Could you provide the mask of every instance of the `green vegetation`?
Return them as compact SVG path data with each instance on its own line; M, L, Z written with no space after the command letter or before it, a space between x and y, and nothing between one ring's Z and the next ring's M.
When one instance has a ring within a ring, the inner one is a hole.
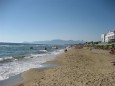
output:
M87 42L86 45L88 47L92 47L96 49L98 48L101 49L108 49L115 48L115 43L103 43L95 42L91 41L93 42Z

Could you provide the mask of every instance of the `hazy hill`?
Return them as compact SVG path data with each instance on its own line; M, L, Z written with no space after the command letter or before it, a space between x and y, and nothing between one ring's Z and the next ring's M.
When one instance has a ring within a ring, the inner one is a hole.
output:
M84 41L76 40L78 41L70 40L64 40L56 39L58 40L45 41L35 41L31 43L38 44L73 44L86 43Z

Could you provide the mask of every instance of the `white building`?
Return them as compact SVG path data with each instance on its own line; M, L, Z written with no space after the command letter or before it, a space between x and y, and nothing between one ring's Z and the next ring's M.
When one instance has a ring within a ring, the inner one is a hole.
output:
M102 34L101 36L102 42L108 42L115 41L115 31L110 31L106 34Z
M102 42L105 42L105 34L102 34L101 37Z

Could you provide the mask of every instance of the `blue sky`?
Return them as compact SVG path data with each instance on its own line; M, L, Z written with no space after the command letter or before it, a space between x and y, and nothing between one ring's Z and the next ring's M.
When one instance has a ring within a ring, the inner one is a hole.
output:
M29 41L27 42L35 41L39 41L56 39L73 40L97 41L100 40L100 37L102 33L106 33L110 30L115 30L115 0L0 0L0 42L18 42Z

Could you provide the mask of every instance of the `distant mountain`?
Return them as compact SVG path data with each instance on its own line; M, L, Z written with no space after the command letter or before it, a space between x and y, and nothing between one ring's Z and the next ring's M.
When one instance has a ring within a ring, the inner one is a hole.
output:
M76 40L78 41L70 40L65 40L55 39L57 40L45 41L35 41L31 43L36 44L77 44L81 43L81 44L86 42L84 41Z

